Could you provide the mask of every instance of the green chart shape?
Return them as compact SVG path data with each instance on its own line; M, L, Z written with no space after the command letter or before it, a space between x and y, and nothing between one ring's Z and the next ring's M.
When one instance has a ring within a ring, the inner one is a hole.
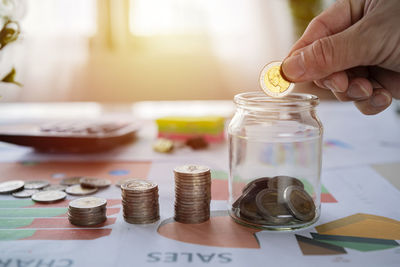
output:
M379 239L370 238L354 237L349 236L327 235L323 235L312 233L311 234L315 240L326 243L343 247L360 251L364 252L381 250L394 248L400 246L397 242L393 240Z
M0 229L14 229L31 225L34 219L32 218L0 218Z
M20 199L18 200L0 200L0 208L19 208L32 206L36 203L29 199Z
M26 229L22 229L24 230L0 230L0 241L6 241L23 239L32 236L35 232L37 230Z
M10 218L21 217L40 218L46 218L58 216L65 214L67 212L68 208L22 208L20 209L0 209L0 218Z

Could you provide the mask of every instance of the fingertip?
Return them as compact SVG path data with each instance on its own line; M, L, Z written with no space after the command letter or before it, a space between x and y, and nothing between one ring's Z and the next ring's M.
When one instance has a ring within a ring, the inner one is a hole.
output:
M377 89L374 89L374 90L371 97L365 100L358 101L354 101L356 106L363 114L368 115L374 115L379 113L386 109L388 107L389 107L392 101L392 97L390 93L390 92L385 89L381 88Z
M304 54L301 50L301 52L297 53L294 54L285 59L282 64L282 72L284 77L288 80L294 82L299 81L298 79L302 76L303 76L305 72L304 58Z
M368 79L359 77L350 80L349 85L349 86L346 93L349 98L353 100L361 100L366 99L371 97L373 92L373 87L371 83Z

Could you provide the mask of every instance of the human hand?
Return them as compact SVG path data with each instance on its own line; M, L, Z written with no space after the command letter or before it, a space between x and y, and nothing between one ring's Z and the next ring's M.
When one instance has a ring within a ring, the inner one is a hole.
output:
M356 106L363 114L370 115L377 114L385 109L391 104L392 98L400 99L400 0L338 0L329 8L313 19L300 39L296 42L288 56L283 62L282 70L287 79L296 82L313 81L319 87L332 90L336 97L342 101L354 101Z

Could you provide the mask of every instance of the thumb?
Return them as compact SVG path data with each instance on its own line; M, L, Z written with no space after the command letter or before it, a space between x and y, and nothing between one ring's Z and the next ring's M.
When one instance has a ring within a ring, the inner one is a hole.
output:
M361 55L366 53L365 49L361 48L366 44L363 45L359 37L360 35L356 33L356 28L355 25L339 33L319 39L307 46L295 51L287 58L282 62L282 70L287 79L296 82L310 81L324 78L333 73L364 64L363 59L366 58Z

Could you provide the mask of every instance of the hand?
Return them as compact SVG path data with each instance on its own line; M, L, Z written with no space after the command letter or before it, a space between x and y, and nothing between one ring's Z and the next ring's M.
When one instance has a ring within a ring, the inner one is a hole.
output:
M338 0L329 8L313 19L300 39L296 42L288 56L282 64L282 70L285 76L293 82L314 81L317 86L331 90L340 101L354 101L356 106L363 114L370 115L377 114L385 109L391 104L392 98L400 99L400 0Z

